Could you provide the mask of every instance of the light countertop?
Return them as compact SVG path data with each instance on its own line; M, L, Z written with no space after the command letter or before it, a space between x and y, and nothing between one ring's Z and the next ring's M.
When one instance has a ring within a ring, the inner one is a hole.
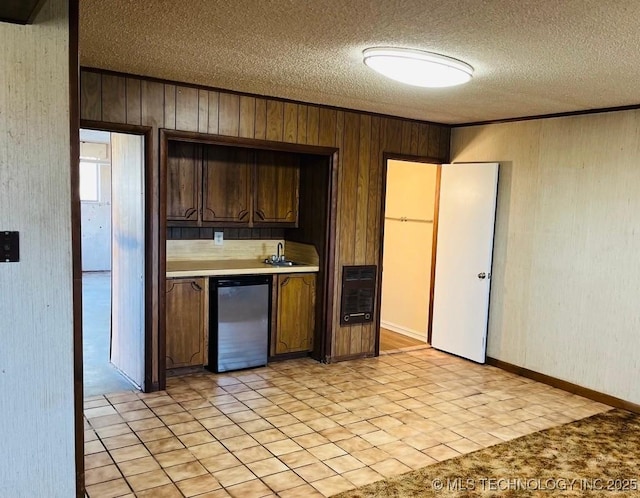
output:
M320 271L318 265L301 265L277 267L267 264L255 259L249 260L248 259L242 260L226 259L228 260L185 260L167 261L166 266L166 278L187 277L218 276L245 275L288 273L312 273Z

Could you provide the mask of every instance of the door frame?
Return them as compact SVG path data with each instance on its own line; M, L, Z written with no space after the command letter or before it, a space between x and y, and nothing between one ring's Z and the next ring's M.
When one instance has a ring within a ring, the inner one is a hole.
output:
M166 388L166 326L165 321L166 253L167 227L166 213L167 205L167 175L168 141L174 140L212 145L233 146L254 149L268 150L325 156L329 159L327 213L327 223L325 241L326 259L320 263L325 273L325 286L320 291L324 296L324 306L323 313L325 328L319 342L319 351L314 351L313 357L324 362L332 340L333 330L332 326L334 304L331 297L335 279L335 248L337 197L337 187L339 160L339 149L335 147L297 144L292 143L182 131L161 128L159 132L160 136L159 153L159 200L158 267L158 294L157 298L158 348L158 389L162 390Z
M379 246L378 269L376 288L377 295L374 322L376 332L375 339L375 356L379 356L380 352L382 285L383 274L384 238L388 160L395 160L409 162L430 164L436 166L436 188L435 192L431 267L429 298L429 314L427 326L427 344L431 343L433 303L437 239L438 220L439 214L440 185L442 161L436 158L425 156L416 156L385 152L382 159L383 163L381 171L382 181L379 226Z
M119 124L85 120L80 120L80 129L98 130L113 133L122 133L142 136L144 140L144 161L143 159L145 193L144 197L145 207L145 234L144 269L145 273L144 284L144 317L145 321L144 342L144 381L143 392L151 392L153 388L153 376L152 364L153 352L152 345L153 305L152 282L152 249L153 245L152 232L152 196L153 192L152 173L152 127L144 126ZM79 347L75 347L76 353L80 355L79 362L83 359L81 342ZM82 390L82 378L79 385Z

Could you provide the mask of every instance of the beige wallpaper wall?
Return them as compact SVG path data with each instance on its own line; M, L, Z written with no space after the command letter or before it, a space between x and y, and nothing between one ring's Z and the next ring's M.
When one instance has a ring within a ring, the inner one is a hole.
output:
M33 26L21 26L0 22L0 230L20 231L20 262L0 264L0 497L75 497L72 294L70 187L68 0L47 0Z
M488 356L640 404L640 213L640 110L460 128L452 130L452 162L500 161L500 173L488 342Z

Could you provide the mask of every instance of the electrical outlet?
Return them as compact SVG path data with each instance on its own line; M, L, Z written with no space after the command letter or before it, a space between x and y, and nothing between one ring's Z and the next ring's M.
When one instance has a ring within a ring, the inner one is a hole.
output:
M214 232L214 245L223 245L224 238L223 233L223 232L219 231L221 232L216 231L218 232Z

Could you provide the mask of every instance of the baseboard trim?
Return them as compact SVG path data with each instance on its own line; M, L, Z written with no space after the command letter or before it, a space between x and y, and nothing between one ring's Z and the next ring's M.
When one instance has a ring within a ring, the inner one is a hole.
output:
M486 363L487 364L501 369L551 386L613 407L622 409L637 413L640 413L640 405L603 393L544 374L493 358L487 356Z
M426 332L422 334L416 331L401 326L390 322L381 321L380 325L381 327L400 334L410 337L414 339L426 342Z

